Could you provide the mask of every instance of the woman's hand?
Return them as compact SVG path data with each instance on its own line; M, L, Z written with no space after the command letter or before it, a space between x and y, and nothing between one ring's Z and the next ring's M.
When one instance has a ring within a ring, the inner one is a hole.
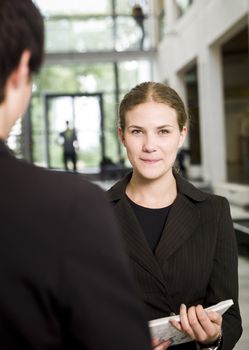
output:
M164 341L159 340L161 339L153 338L152 341L152 346L153 350L164 350L169 349L167 348L171 345L171 341L170 340Z
M218 339L221 333L222 316L217 313L212 311L206 312L201 305L189 307L188 311L186 307L183 303L180 308L180 322L173 320L171 322L172 325L180 331L188 335L194 340L201 343L206 344L210 344L215 343Z

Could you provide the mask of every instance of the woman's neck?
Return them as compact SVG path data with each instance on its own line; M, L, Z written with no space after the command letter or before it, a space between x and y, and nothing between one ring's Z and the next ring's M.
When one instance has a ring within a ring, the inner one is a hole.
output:
M126 191L127 196L135 203L145 207L152 208L160 208L165 207L171 205L174 201L177 195L177 188L175 179L171 170L167 175L167 177L160 178L155 180L150 180L142 178L134 173L133 174L129 183L127 186Z

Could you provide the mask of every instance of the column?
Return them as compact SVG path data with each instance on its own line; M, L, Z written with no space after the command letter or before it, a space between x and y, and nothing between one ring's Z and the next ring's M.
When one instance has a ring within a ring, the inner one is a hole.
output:
M177 8L175 0L164 0L165 6L165 10L166 22L167 32L171 32L173 30L175 23L177 19Z
M150 41L150 47L152 48L156 48L158 44L159 38L159 23L158 18L159 20L158 2L153 0L150 0L149 3L148 13L149 13L148 25L148 29Z
M201 141L202 163L202 171L204 180L209 181L213 183L226 181L226 161L225 128L225 119L224 104L223 87L222 64L222 60L220 46L214 47L203 47L198 58L198 72L200 111L200 133Z

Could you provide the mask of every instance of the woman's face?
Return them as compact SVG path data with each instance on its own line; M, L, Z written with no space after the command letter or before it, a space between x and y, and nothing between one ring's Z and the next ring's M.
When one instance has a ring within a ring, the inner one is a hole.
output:
M187 131L185 126L181 132L178 124L176 111L172 108L163 103L158 103L153 101L140 104L126 113L125 120L125 129L123 133L119 128L119 136L126 149L128 157L132 165L134 174L143 178L153 180L166 176L171 169L175 161L178 149L183 145Z

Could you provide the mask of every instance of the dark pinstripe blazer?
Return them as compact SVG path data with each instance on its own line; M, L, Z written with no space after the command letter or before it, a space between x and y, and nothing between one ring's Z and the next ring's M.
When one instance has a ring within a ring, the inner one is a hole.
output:
M148 319L153 319L168 316L171 312L179 313L180 304L185 303L188 307L200 303L206 307L226 299L233 299L234 304L224 316L223 321L223 344L222 349L231 350L239 338L242 331L238 301L237 249L237 245L232 223L228 201L222 197L202 192L177 174L174 174L177 182L178 194L170 212L159 243L154 255L150 249L134 213L125 195L125 190L132 174L128 175L113 186L108 192L121 232L126 244L127 251L140 295L145 305ZM189 349L195 349L194 342L177 347Z

